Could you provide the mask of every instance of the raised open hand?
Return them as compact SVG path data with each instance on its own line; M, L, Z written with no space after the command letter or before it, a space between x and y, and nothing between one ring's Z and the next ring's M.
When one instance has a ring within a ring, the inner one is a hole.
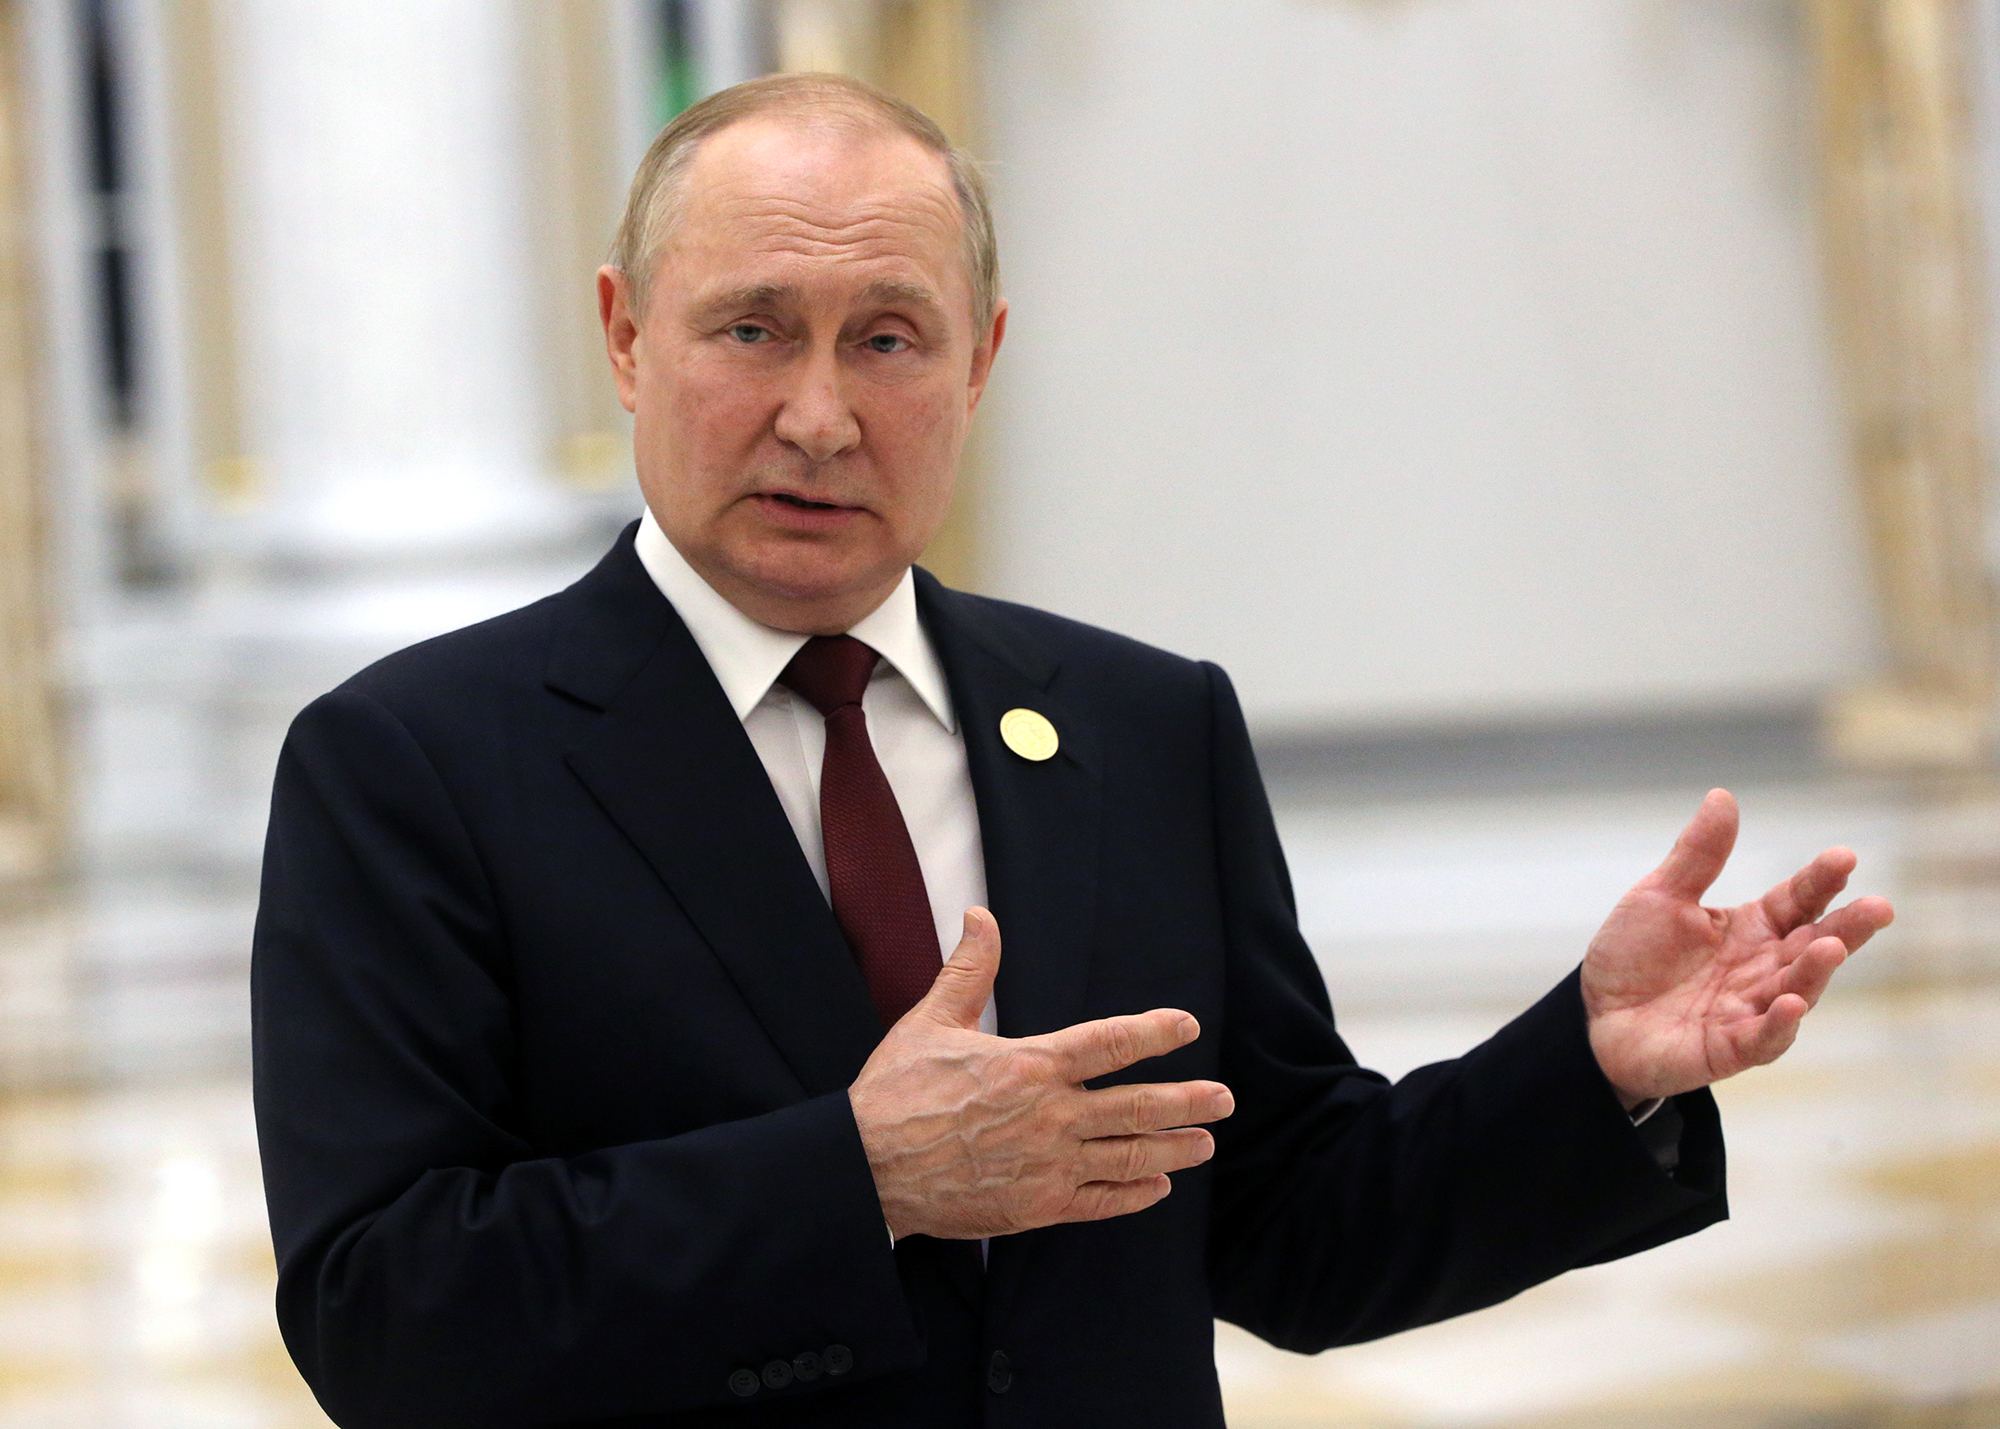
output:
M1700 900L1721 872L1736 842L1738 806L1727 790L1712 790L1663 863L1625 895L1592 941L1581 972L1592 1049L1626 1107L1698 1088L1774 1060L1791 1046L1801 1021L1847 956L1893 920L1893 908L1881 897L1861 897L1828 914L1830 901L1842 891L1858 860L1848 848L1830 848L1760 899L1729 910L1702 907Z
M1086 1090L1081 1084L1184 1046L1200 1034L1192 1015L1167 1008L1080 1024L1041 1036L1010 1040L977 1031L1000 963L999 929L989 911L972 908L965 917L965 937L928 994L890 1030L848 1092L886 1219L894 1237L920 1233L942 1238L979 1238L1059 1223L1104 1219L1146 1209L1170 1192L1169 1174L1211 1158L1215 1143L1202 1124L1229 1116L1234 1100L1223 1085L1207 1080Z

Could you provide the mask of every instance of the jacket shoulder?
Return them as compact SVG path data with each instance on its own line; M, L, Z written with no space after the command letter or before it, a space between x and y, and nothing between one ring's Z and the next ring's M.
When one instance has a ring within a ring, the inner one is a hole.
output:
M643 660L673 619L670 608L646 575L632 548L637 522L630 524L593 568L564 589L515 610L407 647L366 667L339 687L339 692L367 697L403 717L419 712L450 713L455 720L555 684L584 697L615 687Z
M1013 602L935 587L937 601L948 602L955 624L976 639L983 638L1029 657L1045 657L1058 684L1110 694L1115 692L1156 698L1166 692L1207 700L1216 667L1087 623Z
M479 695L495 695L506 689L540 685L554 627L560 616L561 594L545 597L519 609L416 643L372 663L343 682L334 693L362 695L398 714L414 713L445 698L462 707L476 703Z

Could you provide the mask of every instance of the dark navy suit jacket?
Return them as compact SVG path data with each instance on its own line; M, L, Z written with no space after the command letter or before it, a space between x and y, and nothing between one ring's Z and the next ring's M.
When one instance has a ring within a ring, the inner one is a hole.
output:
M1004 955L997 993L1002 1035L1026 1036L1111 1014L1178 1006L1201 1019L1198 1042L1112 1080L1221 1079L1237 1096L1214 1157L1143 1214L994 1239L985 1272L967 1246L914 1237L891 1249L845 1092L882 1034L863 982L749 740L687 630L635 559L630 529L595 570L560 595L385 659L310 706L294 724L278 768L255 953L256 1097L286 1343L339 1424L509 1426L609 1420L662 1425L1216 1426L1223 1422L1211 1348L1214 1315L1297 1351L1363 1340L1493 1303L1556 1273L1684 1235L1724 1216L1720 1127L1706 1093L1679 1098L1680 1167L1657 1165L1592 1060L1575 976L1479 1048L1391 1085L1353 1062L1299 930L1277 837L1236 700L1222 671L1049 615L919 582L919 605L962 722ZM997 721L1016 705L1043 712L1060 732L1060 753L1032 764L1004 748Z

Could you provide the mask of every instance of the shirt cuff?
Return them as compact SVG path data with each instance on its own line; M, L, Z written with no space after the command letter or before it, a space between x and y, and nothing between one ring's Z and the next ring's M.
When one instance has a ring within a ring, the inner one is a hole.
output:
M1670 1175L1678 1171L1680 1160L1680 1144L1684 1123L1671 1098L1653 1100L1634 1107L1629 1114L1636 1136L1661 1169Z

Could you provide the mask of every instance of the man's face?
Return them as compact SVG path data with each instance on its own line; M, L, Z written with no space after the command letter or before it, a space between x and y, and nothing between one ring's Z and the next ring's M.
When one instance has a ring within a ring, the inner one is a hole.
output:
M600 301L622 402L634 413L636 470L648 505L675 546L731 602L765 624L814 633L844 630L885 598L943 521L967 428L1004 326L1004 310L983 333L973 332L971 283L961 254L958 210L944 160L900 133L849 132L788 117L759 117L725 128L702 143L686 176L681 219L653 277L647 313L630 314L620 273L600 274Z

